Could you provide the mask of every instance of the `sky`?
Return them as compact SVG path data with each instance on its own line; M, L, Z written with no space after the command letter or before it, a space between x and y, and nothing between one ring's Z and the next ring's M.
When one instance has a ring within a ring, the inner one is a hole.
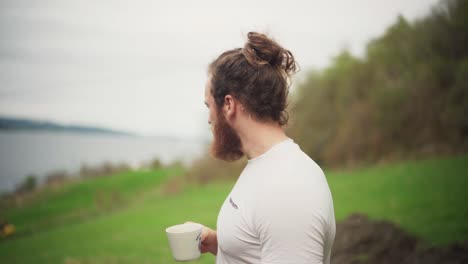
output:
M207 65L223 51L244 46L248 31L257 31L267 34L293 53L302 70L297 76L298 79L312 69L320 70L330 64L332 58L345 48L357 56L363 56L366 45L372 39L381 36L400 14L411 21L428 14L437 0L333 0L273 1L269 0L241 1L164 1L150 0L114 1L92 0L68 1L1 0L0 5L0 115L45 120L67 124L91 125L105 127L147 135L167 135L179 137L206 138L210 132L207 120L208 111L204 104L204 89Z

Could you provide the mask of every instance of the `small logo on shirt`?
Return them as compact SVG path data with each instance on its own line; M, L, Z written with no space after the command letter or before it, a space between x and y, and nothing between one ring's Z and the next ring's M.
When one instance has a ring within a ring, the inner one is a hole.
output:
M232 206L236 209L238 209L238 206L234 203L232 199L230 197L229 201Z

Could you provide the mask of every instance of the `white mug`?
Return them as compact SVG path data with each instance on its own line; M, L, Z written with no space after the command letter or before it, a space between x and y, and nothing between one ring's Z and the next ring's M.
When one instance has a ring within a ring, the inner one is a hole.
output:
M178 261L182 261L193 260L199 258L201 254L200 249L201 241L202 225L194 223L187 223L173 226L166 228L166 233L168 238L169 244L173 257Z

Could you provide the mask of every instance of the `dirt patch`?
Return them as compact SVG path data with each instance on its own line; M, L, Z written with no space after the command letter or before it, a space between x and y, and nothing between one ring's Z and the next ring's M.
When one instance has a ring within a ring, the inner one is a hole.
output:
M368 263L391 264L421 263L430 264L451 263L449 264L468 263L468 241L440 247L433 247L429 246L419 239L407 233L392 223L385 221L371 221L367 216L359 214L355 214L337 224L337 230L334 244L332 252L331 263L336 264L361 264Z

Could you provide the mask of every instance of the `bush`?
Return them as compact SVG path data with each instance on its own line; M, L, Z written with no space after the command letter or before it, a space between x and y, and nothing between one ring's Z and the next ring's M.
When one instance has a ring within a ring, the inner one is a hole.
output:
M22 183L18 185L15 191L17 193L26 193L32 191L36 188L37 184L37 178L35 175L31 174L27 176Z

